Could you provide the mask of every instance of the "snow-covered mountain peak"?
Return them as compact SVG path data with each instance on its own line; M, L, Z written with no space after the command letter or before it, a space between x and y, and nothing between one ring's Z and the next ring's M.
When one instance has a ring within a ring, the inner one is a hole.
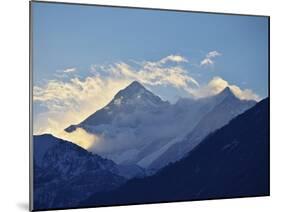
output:
M154 94L143 86L142 84L137 81L133 81L132 83L125 88L121 90L115 95L113 99L109 104L108 106L115 105L115 106L119 106L129 104L137 104L149 106L156 105L163 105L161 104L166 103L168 102L164 102L161 98Z
M154 94L137 81L133 81L132 83L125 88L119 91L109 103L103 108L97 111L91 115L79 124L77 125L71 125L64 130L67 132L73 132L77 127L81 127L87 131L91 131L94 125L95 126L103 124L109 124L113 122L118 117L125 117L129 114L133 114L135 112L141 112L147 114L150 112L154 112L160 110L166 109L170 105L168 101L163 101L160 97Z

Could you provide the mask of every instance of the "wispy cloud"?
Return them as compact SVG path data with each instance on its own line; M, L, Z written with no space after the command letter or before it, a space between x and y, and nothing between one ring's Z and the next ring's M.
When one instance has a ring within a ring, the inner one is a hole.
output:
M49 81L42 86L34 85L34 103L45 108L44 112L35 114L34 121L34 134L48 133L52 133L66 139L72 139L72 141L84 147L97 140L97 138L86 134L86 132L80 131L71 135L66 135L62 130L70 125L79 123L91 114L105 106L114 96L120 90L129 85L132 81L136 80L153 89L155 86L165 88L176 88L191 97L198 98L213 95L221 91L228 85L238 97L242 99L259 99L259 96L249 89L244 90L234 85L219 77L214 77L207 85L201 84L193 77L189 73L181 64L189 61L186 58L178 55L171 55L156 61L144 61L131 64L122 62L106 65L95 65L91 66L92 71L90 76L83 78L71 75L65 79L57 78ZM84 138L86 142L82 143L79 136ZM210 53L212 59L216 53Z
M70 68L56 70L55 74L54 72L54 77L59 78L66 78L70 77L72 73L76 72L78 70L74 67Z
M144 84L153 86L154 85L167 85L188 90L188 87L199 86L198 82L193 78L189 75L187 70L178 64L189 62L185 57L178 55L170 55L157 61L141 61L143 62L134 61L135 65L131 65L127 63L123 62L119 62L111 65L106 66L102 65L101 66L93 65L91 67L93 74L97 76L106 76L112 79L127 79L130 81L137 80ZM168 63L172 61L172 64Z
M217 51L213 51L209 52L206 56L208 58L213 58L218 56L222 56L220 55L222 54Z
M186 62L187 64L188 60L188 59L182 56L178 55L170 55L160 60L160 63L167 63L168 61L180 63L181 62Z
M69 73L77 71L76 70L76 68L72 67L74 68L67 68L61 71L64 73Z
M212 51L208 53L207 53L204 59L200 62L200 66L206 67L209 66L213 66L215 62L214 63L214 58L223 55L220 52L216 51Z
M202 60L200 64L202 66L206 66L213 65L214 64L213 60L210 59L210 58L206 58Z

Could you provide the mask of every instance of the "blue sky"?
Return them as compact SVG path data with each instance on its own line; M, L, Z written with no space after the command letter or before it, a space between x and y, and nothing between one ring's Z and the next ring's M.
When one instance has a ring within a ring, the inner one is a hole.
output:
M145 61L158 61L170 55L180 55L188 61L175 65L182 68L188 76L196 80L202 86L206 85L215 77L219 77L231 84L237 86L242 90L249 89L261 98L266 97L268 90L268 19L264 17L244 16L183 12L172 12L152 10L117 8L61 4L39 3L33 2L33 57L34 85L43 89L50 80L61 80L62 84L77 76L81 81L92 74L96 75L91 67L122 63L128 64L134 67ZM173 96L181 96L184 90L165 86L159 87L149 84L151 89L159 92L159 96L167 94L168 99ZM41 100L35 103L36 114L50 109ZM200 65L210 52L217 52L216 56L210 58L214 64ZM70 76L58 78L55 76L69 69ZM135 68L136 72L141 69Z

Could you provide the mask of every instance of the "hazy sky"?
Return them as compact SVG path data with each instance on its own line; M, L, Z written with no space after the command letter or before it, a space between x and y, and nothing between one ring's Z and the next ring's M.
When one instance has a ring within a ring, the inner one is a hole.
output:
M224 15L200 13L173 12L149 10L73 5L37 3L33 2L33 60L34 82L34 112L35 124L41 127L35 131L41 132L54 127L60 128L72 122L79 122L92 112L106 104L118 90L126 86L133 80L138 80L161 97L173 101L180 97L190 96L197 97L207 96L219 91L226 86L231 86L241 98L250 99L260 99L267 96L268 88L268 20L264 17ZM66 121L59 123L56 117Z

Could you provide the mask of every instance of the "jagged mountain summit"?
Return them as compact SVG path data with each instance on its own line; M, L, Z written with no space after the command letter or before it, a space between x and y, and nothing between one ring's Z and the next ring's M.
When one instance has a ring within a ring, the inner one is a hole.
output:
M170 104L166 101L164 101L159 97L155 95L141 84L137 81L133 81L132 83L122 90L120 90L108 104L104 107L91 115L79 124L70 126L65 129L66 132L71 132L78 128L82 128L87 131L91 132L91 127L104 124L109 124L121 113L132 113L138 110L157 110L164 107L168 106Z
M99 142L89 150L111 160L120 165L138 166L152 171L160 169L169 163L180 159L195 147L210 133L218 129L229 122L233 118L256 104L256 101L251 101L241 100L235 96L229 87L226 88L218 94L210 97L198 99L180 99L176 104L170 104L151 92L138 82L134 81L124 89L119 91L109 103L105 107L91 115L79 124L70 126L64 130L68 132L73 132L78 127L96 135L100 138Z
M232 91L231 92L230 86L229 88L228 86L224 88L221 92L217 94L217 97L221 98L230 97L236 97Z
M139 107L140 105L145 107L154 106L158 107L164 104L164 105L168 103L166 102L165 102L159 97L154 94L150 91L148 90L141 84L137 81L133 81L131 84L124 89L118 92L115 96L113 100L110 104L110 105L114 104L121 105L119 104L127 105L139 103L138 104Z

